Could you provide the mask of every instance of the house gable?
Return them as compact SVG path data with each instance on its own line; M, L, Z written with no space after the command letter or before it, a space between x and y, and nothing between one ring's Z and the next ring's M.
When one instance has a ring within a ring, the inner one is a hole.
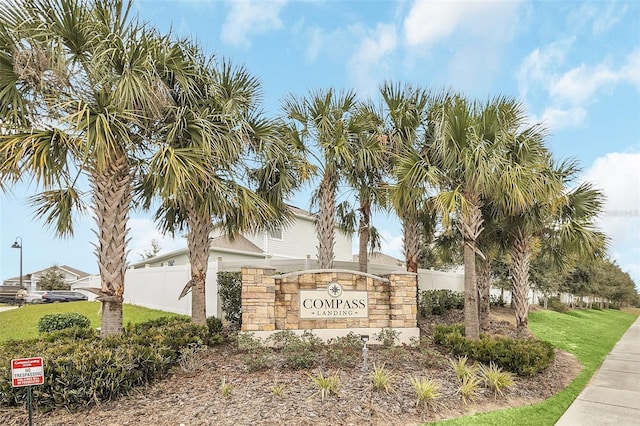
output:
M315 216L309 212L295 207L291 207L294 214L294 219L291 224L285 226L275 231L268 231L247 235L247 239L260 248L266 256L276 259L294 258L299 259L308 257L317 258L318 246L317 234L315 226ZM334 252L336 261L350 261L352 257L352 237L336 230Z

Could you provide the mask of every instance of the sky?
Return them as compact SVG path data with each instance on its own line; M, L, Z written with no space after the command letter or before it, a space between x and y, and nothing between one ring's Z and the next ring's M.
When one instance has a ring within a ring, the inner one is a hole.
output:
M135 0L133 8L141 19L163 31L195 39L207 53L244 66L262 81L264 111L272 117L279 113L281 100L289 94L303 96L313 89L355 89L361 99L377 99L378 86L386 80L410 83L435 90L450 88L480 101L499 95L512 96L524 104L532 122L542 122L549 130L548 144L557 159L577 159L582 168L580 179L589 180L608 197L599 225L610 238L609 255L640 286L640 2L635 1L341 1L327 0L305 1L271 0L249 1L175 0ZM0 196L0 280L19 275L19 250L10 248L17 235L23 240L23 273L30 273L56 265L67 265L91 273L98 273L93 244L96 240L91 216L78 217L73 238L57 239L52 231L35 219L27 198L35 189L23 184ZM186 247L186 241L159 234L148 213L134 211L130 219L129 261L136 262L157 238L163 253ZM396 219L379 212L373 219L384 238L382 252L402 258L401 227ZM308 210L310 187L305 187L289 201Z

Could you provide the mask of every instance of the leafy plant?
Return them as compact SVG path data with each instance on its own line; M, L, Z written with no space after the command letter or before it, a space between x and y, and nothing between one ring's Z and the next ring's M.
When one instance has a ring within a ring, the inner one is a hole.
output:
M214 316L212 316L207 318L207 325L209 333L210 344L218 344L224 342L223 330L223 326L222 321Z
M91 326L90 320L84 315L74 312L68 313L54 313L45 315L41 317L38 323L38 332L43 333L50 332L74 327L81 328L87 328Z
M284 385L276 383L274 383L271 387L271 391L273 395L280 397L284 394Z
M468 376L464 376L462 379L458 389L458 392L461 396L463 403L467 404L468 400L473 401L478 394L481 383L480 379L474 375L470 375Z
M374 365L373 371L372 371L370 376L372 381L373 389L379 391L383 390L388 393L393 389L391 382L395 376L383 366L378 367Z
M494 398L498 395L504 396L504 391L510 388L515 384L512 375L508 372L504 371L499 367L493 363L490 363L489 367L482 366L480 369L481 376L486 386L494 392Z
M466 356L477 361L484 363L492 362L505 369L520 376L532 376L544 370L551 364L555 355L554 348L550 343L535 339L515 339L504 337L491 337L481 334L480 340L474 341L464 338L464 332L462 324L452 326L436 326L434 330L434 341L447 347L454 356Z
M310 332L306 331L301 336L293 335L289 336L282 350L285 355L287 366L294 369L303 369L312 367L317 363L318 355L322 347L322 340Z
M384 347L389 347L394 346L399 339L400 333L397 331L390 328L383 328L380 332L373 335L374 338L380 342L381 342Z
M226 377L223 377L221 383L220 387L222 395L225 397L229 397L231 394L232 390L232 386L226 381Z
M550 297L547 299L547 303L546 308L560 313L565 313L569 311L569 307L566 304L562 303L559 297ZM542 298L540 301L540 305L544 306L544 301Z
M328 396L332 394L337 394L340 387L338 374L336 373L332 376L324 377L321 371L316 377L308 373L308 375L314 383L318 389L318 393L320 393L322 402Z
M452 309L462 309L464 306L464 294L461 292L456 292L449 290L442 289L440 290L426 290L421 293L419 304L419 312L420 316L424 317L428 315L441 315L445 312Z
M410 381L417 395L416 404L417 407L421 405L425 408L430 409L436 406L437 400L441 398L442 394L439 392L440 384L432 379L420 378L418 379L411 376Z
M69 290L69 286L65 280L65 273L60 269L58 265L54 265L44 271L40 276L38 280L38 287L42 290L50 291L57 290Z
M282 349L293 342L300 339L293 331L289 330L281 330L277 331L268 337L269 344L272 348L277 349Z
M491 296L490 294L490 306L499 307L504 307L506 303L502 294L498 296L492 294Z
M462 382L467 378L475 375L477 371L477 367L467 364L468 360L468 356L463 356L456 359L458 360L451 359L449 360L459 381Z
M202 368L204 364L203 360L200 356L204 349L202 346L195 344L190 344L181 350L179 355L178 364L183 371L189 373L195 372Z
M329 365L337 367L355 367L361 360L361 356L363 344L359 336L352 332L351 332L345 336L330 339L327 343L325 354L325 360Z
M178 319L170 321L158 321L151 325L128 326L123 335L100 339L95 330L73 328L47 333L38 338L22 341L10 341L0 346L0 406L14 406L23 404L25 396L21 388L11 388L9 364L11 359L24 357L27 353L37 353L46 360L44 367L45 382L33 390L33 402L43 410L60 409L74 410L115 398L128 393L135 388L150 383L166 374L170 368L179 363L185 348L191 348L195 352L197 346L203 345L207 333L206 328Z
M241 305L242 283L241 272L227 272L221 271L217 273L218 291L222 304L222 308L225 314L225 319L234 325L239 328L242 322Z
M257 371L267 368L271 365L272 357L272 351L264 345L260 339L255 337L253 333L243 332L236 334L235 338L238 349L244 353L243 358L243 362L249 371Z

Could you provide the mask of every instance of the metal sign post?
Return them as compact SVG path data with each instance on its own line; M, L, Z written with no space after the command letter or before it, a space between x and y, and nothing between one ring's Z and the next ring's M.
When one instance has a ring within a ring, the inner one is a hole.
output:
M11 361L12 377L12 387L27 387L27 402L29 421L29 426L32 426L32 396L31 387L34 385L40 385L44 383L44 370L42 357L34 357L30 358L14 359Z

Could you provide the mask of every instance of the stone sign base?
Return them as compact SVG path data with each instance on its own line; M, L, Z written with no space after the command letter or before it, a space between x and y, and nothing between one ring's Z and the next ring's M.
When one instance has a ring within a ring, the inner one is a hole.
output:
M373 335L384 329L392 329L400 334L400 344L409 343L410 339L420 337L417 325L417 275L403 271L395 272L383 277L349 270L311 270L275 275L275 269L244 267L242 271L242 331L253 332L256 337L265 338L277 331L288 330L301 334L305 331L310 331L324 340L346 335L350 332L361 335L368 335L372 343L376 343Z

